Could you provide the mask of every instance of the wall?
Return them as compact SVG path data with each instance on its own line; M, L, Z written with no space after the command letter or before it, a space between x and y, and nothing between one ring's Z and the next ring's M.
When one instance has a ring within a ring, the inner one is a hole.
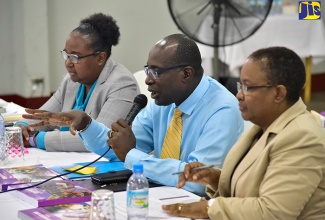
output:
M137 0L91 0L30 0L26 1L22 0L14 0L6 1L0 0L0 26L1 30L7 30L0 32L0 63L1 69L0 95L13 94L17 94L24 97L47 96L52 92L56 90L63 76L66 72L60 50L64 47L66 38L71 31L78 26L80 20L94 13L99 12L110 14L116 19L117 23L120 27L121 36L119 45L112 48L112 56L114 60L123 64L129 68L131 72L135 72L143 68L146 63L149 50L158 40L167 35L179 32L169 13L167 1ZM45 88L38 87L36 92L32 93L31 78L44 76L45 80Z
M48 96L57 89L62 78L66 71L60 51L64 46L66 38L72 29L76 28L81 19L96 12L103 12L111 15L116 19L121 31L120 44L112 49L112 58L130 68L131 73L141 69L146 64L148 51L158 40L167 35L179 32L169 12L167 0L71 0L0 0L0 65L1 69L0 76L0 95L10 95L14 94L27 98L33 97ZM43 77L45 81L44 87L37 87L33 93L32 89L31 78ZM325 72L325 62L313 67L313 72ZM322 3L322 11L325 12L324 5Z
M1 59L0 60L1 71L0 94L18 94L27 97L31 94L31 83L30 79L40 76L47 78L47 74L49 69L49 63L47 21L48 20L46 7L47 7L46 1L35 0L33 1L11 0L13 1L0 1L0 25L1 29L0 40L0 45L1 49L0 54ZM48 87L48 83L44 85ZM30 3L37 3L35 5Z

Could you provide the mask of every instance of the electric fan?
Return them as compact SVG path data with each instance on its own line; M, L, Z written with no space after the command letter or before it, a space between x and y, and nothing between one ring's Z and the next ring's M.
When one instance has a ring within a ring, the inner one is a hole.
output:
M243 41L257 31L259 27L263 24L272 6L272 0L168 0L168 4L169 10L174 21L180 30L185 34L194 40L205 45L214 47L214 58L218 59L218 47L231 45ZM214 68L214 78L218 80L217 73L218 69L219 68ZM215 67L218 62L214 62Z

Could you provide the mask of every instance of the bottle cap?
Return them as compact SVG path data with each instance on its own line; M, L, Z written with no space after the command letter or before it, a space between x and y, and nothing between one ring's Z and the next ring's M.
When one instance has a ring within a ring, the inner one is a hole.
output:
M142 173L143 171L143 164L137 163L135 164L133 164L133 173Z

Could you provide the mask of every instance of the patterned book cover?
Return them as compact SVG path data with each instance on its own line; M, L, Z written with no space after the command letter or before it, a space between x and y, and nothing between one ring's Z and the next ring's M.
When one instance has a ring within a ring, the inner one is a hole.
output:
M91 200L91 193L94 190L77 182L66 179L64 180L52 180L31 188L11 191L10 193L20 199L36 207L50 206L54 205L63 204L83 202L87 202ZM29 186L34 184L30 183L24 183L26 184L21 184L10 186L9 185L8 189L12 189L24 187Z
M57 174L50 169L45 167L41 164L36 164L38 165L24 166L8 168L0 168L0 187L1 191L6 191L8 187L8 186L17 184L33 182L39 182L57 175Z
M63 204L52 206L40 207L31 209L23 210L19 210L18 214L18 218L22 219L23 220L43 220L47 219L56 220L89 220L90 218L90 205L86 203L73 203L69 204Z

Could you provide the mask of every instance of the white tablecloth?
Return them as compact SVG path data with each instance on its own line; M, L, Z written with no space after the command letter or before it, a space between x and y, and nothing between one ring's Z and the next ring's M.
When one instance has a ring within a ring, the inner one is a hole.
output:
M86 153L64 152L46 152L46 151L34 148L29 148L29 153L25 157L25 161L17 161L16 165L10 164L6 165L6 167L12 166L29 165L38 164L42 164L47 167L58 165L63 165L75 163L80 162L89 162L94 160L100 156L93 153ZM7 220L14 220L18 219L17 215L19 210L35 208L31 205L15 197L8 193L0 194L0 212L1 214L0 219ZM126 219L118 215L116 219Z
M40 163L47 167L50 167L56 165L66 165L79 162L89 162L94 160L98 158L99 156L93 153L86 153L64 152L48 152L34 148L30 148L24 162L17 163L15 166L22 165L31 165ZM35 208L31 205L19 199L8 193L0 194L0 219L5 220L16 220L20 219L17 216L19 210ZM128 219L124 207L123 209L123 204L126 203L126 199L125 192L118 193L114 193L114 197L116 204L120 208L115 212L116 220L123 220ZM152 217L151 219L157 220L160 219L166 219L164 218ZM193 194L188 198L200 198ZM153 208L157 209L157 204L152 204ZM174 217L170 217L167 219L181 219ZM187 192L188 195L192 193ZM104 158L100 160L105 160Z
M313 57L313 65L325 60L325 32L324 25L322 20L298 20L298 14L292 15L269 15L260 28L251 36L242 42L229 46L223 47L219 47L219 59L228 65L231 72L241 66L245 61L248 55L249 55L254 51L261 48L272 46L285 46L295 51L300 57L305 58L311 56ZM210 47L199 44L200 51L201 51L203 60L211 60L214 54L213 51L213 47Z

